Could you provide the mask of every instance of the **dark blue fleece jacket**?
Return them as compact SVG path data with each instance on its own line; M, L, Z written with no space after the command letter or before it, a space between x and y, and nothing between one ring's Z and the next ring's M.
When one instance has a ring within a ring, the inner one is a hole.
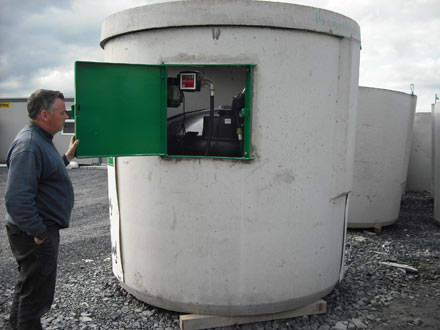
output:
M68 227L74 200L73 189L66 167L67 160L59 155L52 141L53 136L35 123L32 122L18 133L13 142L7 156L7 163L9 170L5 198L7 212L6 220L15 225L32 237L44 237L46 232L46 225L55 224L62 228Z

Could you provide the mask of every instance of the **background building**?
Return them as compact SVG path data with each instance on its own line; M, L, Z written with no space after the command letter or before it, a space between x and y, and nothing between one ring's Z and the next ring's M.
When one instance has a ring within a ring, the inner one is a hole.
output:
M30 120L27 113L27 98L0 98L0 162L5 162L10 145L19 130L25 126ZM63 153L67 150L71 136L61 133L56 134L53 141L55 146L61 155ZM80 159L75 158L72 160L80 164L101 164L101 159L96 158ZM65 98L66 109L70 110L71 106L74 102L74 98Z

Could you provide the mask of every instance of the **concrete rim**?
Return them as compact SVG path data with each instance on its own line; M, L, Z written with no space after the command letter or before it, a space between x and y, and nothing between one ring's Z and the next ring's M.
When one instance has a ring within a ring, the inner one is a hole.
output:
M113 14L105 19L102 26L100 44L103 49L107 41L122 35L146 30L181 27L200 26L247 26L302 30L330 35L338 37L355 39L360 41L360 26L353 20L340 14L323 9L281 2L245 0L192 0L188 1L178 1L159 3L133 8Z
M388 89L375 87L363 86L359 86L359 89L369 90L370 91L374 91L378 93L382 92L383 93L399 94L403 94L409 96L417 98L417 95L415 94L411 94L404 92L401 91Z

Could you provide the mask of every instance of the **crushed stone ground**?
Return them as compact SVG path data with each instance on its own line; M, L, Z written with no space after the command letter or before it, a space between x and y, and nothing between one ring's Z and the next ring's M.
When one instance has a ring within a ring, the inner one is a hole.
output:
M305 330L352 329L440 329L440 226L433 218L433 200L429 193L413 193L403 195L400 216L395 225L384 227L380 236L369 230L349 230L347 234L346 251L346 270L344 280L325 298L328 310L327 314L220 328L224 330L235 329L265 330L272 329L301 329ZM61 239L58 278L55 299L52 310L43 317L44 329L179 329L178 320L180 314L151 306L138 300L120 288L111 270L110 241L110 231L108 214L107 175L105 168L84 167L69 171L74 185L76 201L70 229L61 231ZM17 274L15 261L10 253L3 221L0 230L0 329L9 329L8 317L13 287ZM0 168L0 217L4 219L4 195L7 173L7 168ZM418 269L416 273L379 263L390 262L404 264Z

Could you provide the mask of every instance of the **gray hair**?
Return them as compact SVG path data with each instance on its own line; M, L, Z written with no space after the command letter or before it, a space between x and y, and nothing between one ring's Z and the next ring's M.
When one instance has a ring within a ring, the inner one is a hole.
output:
M47 90L43 89L39 89L32 93L28 100L27 107L29 119L37 119L42 110L46 110L47 111L52 112L56 99L64 100L64 96L61 92L57 91Z

